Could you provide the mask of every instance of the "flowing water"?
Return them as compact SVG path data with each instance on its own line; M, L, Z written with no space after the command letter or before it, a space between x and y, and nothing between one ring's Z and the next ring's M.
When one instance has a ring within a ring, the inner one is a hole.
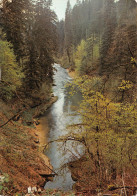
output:
M46 113L46 118L48 122L49 130L48 140L51 141L55 140L62 136L66 135L68 133L68 129L66 129L67 126L71 124L80 122L80 120L79 116L74 116L70 115L73 114L75 110L73 106L79 106L81 100L81 96L80 93L78 93L72 97L69 94L70 88L66 87L65 83L71 82L72 80L69 76L66 69L62 68L60 65L56 64L55 63L54 67L56 71L54 71L54 82L55 86L53 88L53 92L55 96L58 96L58 101L52 105L52 106ZM57 142L54 142L49 145L48 151L47 149L46 154L49 158L54 170L58 175L54 177L53 182L50 182L46 183L45 188L49 189L70 190L71 190L74 183L74 181L72 180L70 171L66 168L62 170L60 169L62 165L71 161L72 157L74 158L75 156L80 157L80 155L82 151L82 146L80 145L77 146L77 154L72 147L72 142L68 142L65 149L62 145Z

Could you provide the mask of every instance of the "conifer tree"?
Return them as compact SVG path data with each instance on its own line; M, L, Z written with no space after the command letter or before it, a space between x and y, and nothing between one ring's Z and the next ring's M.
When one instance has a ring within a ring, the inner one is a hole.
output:
M71 54L72 41L73 37L72 39L72 28L71 13L71 8L70 1L68 0L67 5L65 16L65 48L68 58L70 65L71 63L71 57L70 52Z
M53 71L52 66L54 62L53 56L54 56L56 48L56 39L57 41L56 32L56 21L57 21L55 13L50 9L51 4L51 0L38 0L37 2L29 0L20 0L22 1L15 0L11 1L3 0L3 6L1 10L1 25L3 29L6 34L7 40L11 42L13 46L14 52L17 60L18 66L22 67L24 71L25 77L23 81L24 93L29 97L33 95L33 92L40 92L42 88L42 85L46 82L49 86L47 94L49 94L49 88L51 87Z
M102 38L102 44L100 52L101 56L100 58L101 68L100 73L101 71L101 73L105 71L106 73L107 71L111 65L110 65L106 62L108 61L107 56L109 53L109 51L111 47L112 41L113 43L113 38L115 30L116 24L116 11L115 7L114 0L105 0L104 7L104 28L105 26Z
M21 1L15 0L11 1L5 0L3 0L3 5L1 15L1 24L3 29L6 33L7 40L11 42L13 44L13 48L18 62L20 64L23 59L27 54L26 38L27 24L29 15L27 14L31 12L31 4L30 0L19 0Z

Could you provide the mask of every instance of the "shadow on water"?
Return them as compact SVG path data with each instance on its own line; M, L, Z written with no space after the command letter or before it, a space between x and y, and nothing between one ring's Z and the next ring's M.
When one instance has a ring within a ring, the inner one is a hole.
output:
M54 74L54 82L55 86L53 88L53 92L55 96L58 96L58 101L52 105L52 106L46 113L46 118L48 122L49 130L48 140L51 141L55 140L62 136L66 135L69 131L65 128L71 124L80 122L80 117L78 116L71 116L71 114L73 114L75 110L73 106L79 106L79 105L81 101L81 94L77 93L72 98L69 94L70 89L69 87L65 88L65 84L71 81L72 80L69 76L66 70L56 63L54 66L56 70ZM71 177L71 174L68 168L60 169L62 165L63 165L71 161L71 157L73 156L73 160L75 155L80 157L80 155L82 151L82 146L78 145L77 146L77 154L76 152L72 147L72 142L68 142L65 147L61 145L61 143L54 142L52 143L51 143L48 149L45 153L49 158L54 170L59 175L55 177L54 176L53 182L50 182L46 183L45 188L51 189L70 190L71 190L74 183L74 182Z

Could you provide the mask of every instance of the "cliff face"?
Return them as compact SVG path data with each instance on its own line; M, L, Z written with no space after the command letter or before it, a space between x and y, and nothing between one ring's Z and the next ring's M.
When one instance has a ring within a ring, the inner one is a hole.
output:
M27 193L28 186L40 188L44 187L46 181L45 176L43 179L42 175L46 176L52 173L51 167L48 160L44 154L42 154L41 149L40 131L35 125L27 126L23 125L22 119L16 121L11 121L1 128L0 129L0 176L1 178L5 177L6 181L0 181L0 194L13 195L18 192L21 193ZM4 123L11 117L14 115L13 112L15 109L13 105L7 105L0 101L0 109L1 107L0 116L0 127Z

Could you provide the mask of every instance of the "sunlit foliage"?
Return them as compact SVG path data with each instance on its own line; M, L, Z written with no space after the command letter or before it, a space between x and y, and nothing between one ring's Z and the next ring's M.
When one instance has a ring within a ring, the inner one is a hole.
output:
M101 93L101 88L102 82L100 78L95 77L91 78L86 76L77 79L71 86L72 88L72 94L75 93L75 89L79 89L82 93L83 97L83 100L78 110L78 114L80 114L81 118L81 123L77 125L72 125L70 128L70 136L78 141L84 144L86 152L90 159L96 169L96 177L94 178L95 182L99 177L100 183L109 183L114 176L121 175L125 172L130 171L136 171L137 167L137 158L136 160L137 152L136 140L137 138L137 104L136 100L131 104L127 102L125 103L118 103L114 102L106 97ZM122 81L122 83L126 84L126 88L130 87L128 82ZM73 130L77 127L76 131Z
M13 95L18 87L20 87L22 83L22 79L24 76L21 69L18 65L16 61L16 58L13 51L12 46L10 43L5 40L0 40L0 65L2 74L1 81L2 79L0 87L1 91L1 96L5 98L12 98Z

